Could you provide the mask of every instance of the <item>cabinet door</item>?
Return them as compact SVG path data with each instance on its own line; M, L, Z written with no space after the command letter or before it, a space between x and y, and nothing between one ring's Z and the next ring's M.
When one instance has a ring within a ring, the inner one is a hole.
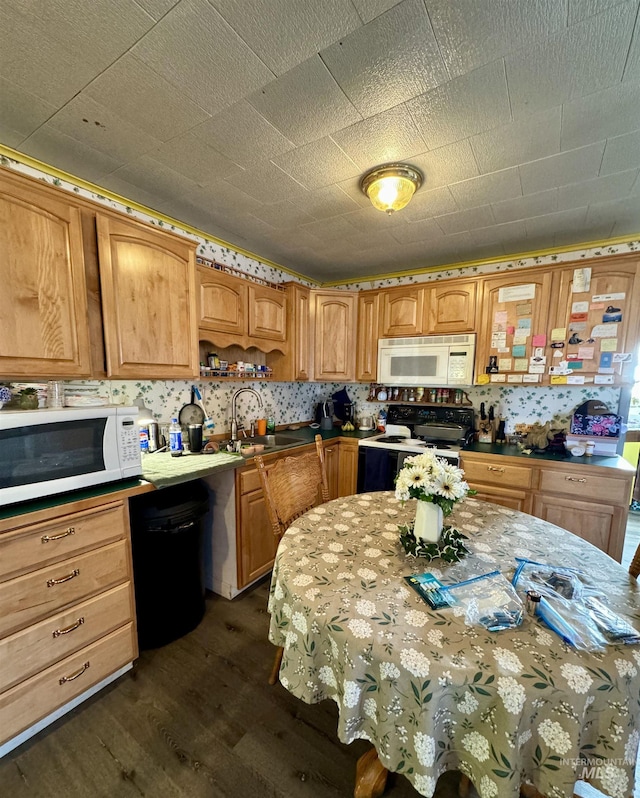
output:
M377 378L377 356L379 332L379 312L380 298L378 293L363 293L358 295L357 335L356 381L375 382Z
M286 341L286 295L283 291L255 284L248 284L248 328L249 336L277 341Z
M309 289L297 285L290 289L293 303L293 312L289 311L290 325L290 349L292 356L293 380L310 380L313 375L313 353L312 330L311 297Z
M563 359L572 356L581 364L580 368L573 371L574 375L587 376L596 374L601 366L601 355L606 352L605 358L612 359L614 353L635 353L638 336L638 315L636 311L640 302L640 281L636 279L640 258L609 260L605 263L581 263L561 270L554 275L554 293L557 297L556 311L550 321L549 338L550 343L553 330L557 337L562 329L565 336L557 340L564 342ZM629 362L616 365L613 379L616 384L633 383L635 357ZM574 276L575 268L591 267L590 285L587 291L575 291Z
M325 457L325 466L329 490L329 496L331 500L339 497L339 460L340 442L335 441L328 441L323 444L323 448Z
M490 375L491 382L508 382L510 375L520 375L523 379L513 378L521 382L541 383L547 368L542 364L539 373L530 373L531 359L534 354L534 338L538 335L546 336L551 294L552 271L527 272L488 278L482 281L482 296L480 304L482 311L476 353L476 378L485 374L491 358L494 358L498 372ZM543 348L544 355L549 363L551 349Z
M103 307L107 372L109 377L136 378L188 378L198 374L198 354L195 287L194 245L169 234L132 221L97 214L98 246Z
M0 372L3 376L56 377L90 376L91 372L86 290L80 212L65 201L56 191L3 172L0 176L0 269L3 287L0 293L0 317L3 321L0 345Z
M406 287L392 289L382 292L382 337L399 337L423 334L425 328L424 314L425 308L425 287Z
M340 441L339 456L338 483L338 490L337 494L339 497L352 495L357 492L358 445L357 440L344 440Z
M239 516L236 533L237 537L238 565L238 588L242 588L261 576L269 572L273 566L278 543L269 522L265 501L261 488L239 495L238 508Z
M545 494L540 494L535 496L533 514L540 518L572 532L595 546L620 561L622 550L622 541L618 542L613 534L616 524L618 508L602 503L577 501Z
M433 285L429 290L429 313L428 332L440 334L475 331L477 282L449 286L445 283Z
M353 381L355 376L356 298L354 294L338 291L333 292L314 292L315 298L315 379L327 381Z
M198 264L196 268L197 272L199 295L199 318L198 325L201 330L232 333L240 335L247 334L247 282L243 280Z
M474 498L480 500L490 502L522 512L530 513L531 509L531 493L526 491L479 484L469 482L470 487L478 492Z

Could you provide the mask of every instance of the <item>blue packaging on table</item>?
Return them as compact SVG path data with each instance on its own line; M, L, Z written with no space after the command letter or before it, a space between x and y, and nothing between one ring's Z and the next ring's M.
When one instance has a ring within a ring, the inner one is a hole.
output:
M598 400L589 400L578 407L572 416L570 433L574 435L585 435L618 438L621 433L622 418L618 415L609 411L608 407Z

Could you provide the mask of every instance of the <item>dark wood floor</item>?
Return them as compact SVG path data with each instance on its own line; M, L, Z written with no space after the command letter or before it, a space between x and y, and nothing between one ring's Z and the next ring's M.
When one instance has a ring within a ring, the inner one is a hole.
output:
M307 707L278 685L271 687L266 683L275 648L267 641L268 616L266 610L268 583L264 581L258 588L232 602L209 594L205 619L194 632L162 648L143 653L132 672L0 761L0 796L14 798L100 798L144 796L151 798L336 798L352 795L356 760L368 747L362 740L348 746L341 744L335 735L337 711L333 701ZM388 798L416 798L417 793L403 777L390 775ZM454 798L457 794L457 777L448 773L438 786L437 798Z

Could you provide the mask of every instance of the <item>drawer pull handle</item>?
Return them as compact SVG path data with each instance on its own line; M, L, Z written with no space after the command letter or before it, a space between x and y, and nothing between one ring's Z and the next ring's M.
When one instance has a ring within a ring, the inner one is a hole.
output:
M504 473L505 469L501 467L491 466L487 466L487 470L495 472Z
M59 584L69 581L80 574L79 569L74 569L71 573L61 578L57 579L49 579L47 582L47 587L52 587Z
M55 630L52 634L54 639L62 635L65 635L77 629L80 625L84 624L85 620L84 617L79 617L76 622L65 628Z
M75 527L68 527L63 533L56 535L46 535L42 536L41 541L43 543L59 540L71 535L75 534Z
M80 677L90 666L90 662L88 661L79 669L74 673L68 676L64 676L59 679L59 684L63 685L68 682L70 682Z
M588 479L584 478L579 478L567 476L565 478L566 481L570 481L580 483L586 483Z

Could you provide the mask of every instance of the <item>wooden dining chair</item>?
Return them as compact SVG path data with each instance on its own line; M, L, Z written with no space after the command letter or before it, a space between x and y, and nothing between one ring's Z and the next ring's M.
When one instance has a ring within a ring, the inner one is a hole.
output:
M293 521L315 506L329 501L329 493L322 439L321 435L315 435L316 450L300 455L286 457L266 466L261 455L255 456L254 460L260 480L270 522L274 533L278 541ZM284 649L279 646L269 680L269 684L273 685L277 682Z
M629 566L629 573L633 578L637 578L640 573L640 544L639 544Z

